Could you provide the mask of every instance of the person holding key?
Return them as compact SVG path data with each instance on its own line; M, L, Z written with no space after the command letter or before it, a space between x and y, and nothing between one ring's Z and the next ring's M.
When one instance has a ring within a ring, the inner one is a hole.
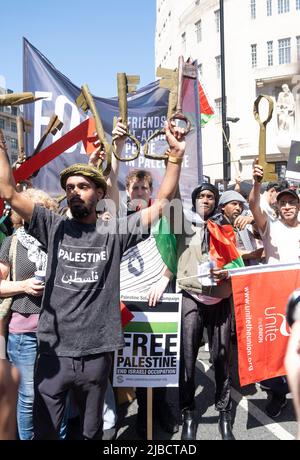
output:
M254 184L249 196L249 202L251 210L263 242L266 262L268 264L291 263L300 261L300 224L298 220L298 215L300 208L299 198L297 194L294 190L287 188L279 192L276 199L278 208L279 218L274 220L262 210L260 203L261 182L264 174L264 169L256 160L253 170L253 174ZM261 382L262 388L266 390L268 394L268 401L266 405L266 413L271 417L275 418L279 416L282 409L287 405L286 394L290 392L285 375Z
M38 341L38 354L35 368L34 439L57 439L69 389L73 388L80 413L82 433L84 439L101 439L103 424L102 415L104 398L112 361L112 352L125 346L121 324L119 289L120 278L118 273L121 258L125 251L144 239L151 224L162 215L177 188L185 149L184 133L178 128L173 135L166 125L166 134L172 156L177 162L169 162L156 199L151 206L127 218L117 220L114 231L108 232L102 220L97 221L96 205L105 197L107 185L99 170L85 164L75 164L61 172L61 186L65 190L73 218L67 219L33 203L30 199L16 191L6 150L0 145L0 194L29 225L28 233L39 241L48 253L45 287L37 333Z

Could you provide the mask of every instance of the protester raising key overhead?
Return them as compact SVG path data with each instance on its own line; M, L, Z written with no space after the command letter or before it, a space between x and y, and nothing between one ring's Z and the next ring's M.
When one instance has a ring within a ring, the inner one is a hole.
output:
M124 346L119 305L119 267L123 252L143 239L143 230L159 217L174 194L178 185L185 144L182 130L176 127L173 134L166 123L165 128L170 154L165 174L156 199L152 206L128 218L117 220L114 232L108 232L102 219L97 222L96 209L97 202L105 197L106 183L98 170L86 165L74 165L61 172L61 185L66 191L67 199L73 218L68 220L32 203L29 199L16 192L3 137L0 131L0 194L29 225L28 231L46 248L48 255L45 289L37 334L38 340L38 354L35 372L34 439L57 439L68 390L72 387L79 408L83 437L87 439L102 439L102 412L105 393L112 360L112 352ZM122 143L122 133L116 137L117 146Z

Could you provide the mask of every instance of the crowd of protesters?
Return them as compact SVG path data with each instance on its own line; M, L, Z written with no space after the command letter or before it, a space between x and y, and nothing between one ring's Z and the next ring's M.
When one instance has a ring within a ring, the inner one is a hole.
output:
M75 164L61 172L60 183L66 194L68 208L59 213L55 201L41 191L33 190L19 193L14 186L3 135L0 129L0 195L11 207L15 232L3 240L0 252L0 296L2 300L0 312L0 439L63 439L70 407L75 405L80 421L80 438L85 439L105 439L105 402L112 407L115 422L115 409L110 381L113 353L124 346L120 312L120 292L139 292L148 295L149 307L154 308L164 292L178 292L182 294L182 327L178 397L182 421L182 440L197 440L195 395L196 391L195 374L198 352L205 328L215 375L215 409L219 412L218 425L222 440L234 440L231 410L230 360L234 322L231 281L229 271L212 268L210 276L214 282L196 276L200 265L206 266L210 258L210 240L213 226L231 226L235 235L236 247L245 265L271 264L299 262L300 250L299 195L286 181L270 182L262 194L263 168L255 163L253 170L253 185L249 196L245 196L239 183L231 190L220 193L214 185L204 182L191 191L192 210L189 214L180 208L182 231L175 233L176 261L164 262L159 253L150 226L162 218L167 201L180 196L178 184L185 147L184 130L165 124L169 153L165 174L156 199L152 200L152 177L150 171L136 170L129 173L126 184L127 203L120 203L117 185L118 163L114 158L111 176L105 179L93 164ZM299 398L300 365L299 350L299 314L294 302L292 334L286 359L287 375L259 383L267 393L265 412L271 417L277 418L286 404L286 394L292 390L297 415L300 419ZM179 431L178 423L168 404L166 388L157 388L154 394L153 418L170 434ZM146 397L144 389L137 389L138 413L136 431L141 438L146 438ZM98 231L115 217L111 214L97 211L107 195L115 202L115 209L120 209L114 232ZM119 152L123 149L126 127L119 118L113 134ZM148 256L156 268L149 272L147 265L137 274L128 265L135 259L145 261ZM93 264L88 264L84 256L87 247L92 254ZM45 282L35 278L35 272L45 270ZM74 275L75 268L81 272L76 282ZM75 267L73 260L81 261Z

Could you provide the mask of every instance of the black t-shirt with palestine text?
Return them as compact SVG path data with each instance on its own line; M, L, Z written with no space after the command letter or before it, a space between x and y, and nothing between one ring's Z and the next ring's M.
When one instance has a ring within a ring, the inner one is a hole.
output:
M62 356L78 357L113 351L125 346L121 327L120 306L120 262L124 251L135 245L148 236L141 234L139 212L127 219L116 220L116 231L103 232L100 227L106 223L98 221L97 224L82 224L73 219L67 219L39 206L35 206L28 232L38 240L45 247L48 254L48 260L45 289L38 328L39 353L47 353ZM130 219L130 231L124 231L129 221Z

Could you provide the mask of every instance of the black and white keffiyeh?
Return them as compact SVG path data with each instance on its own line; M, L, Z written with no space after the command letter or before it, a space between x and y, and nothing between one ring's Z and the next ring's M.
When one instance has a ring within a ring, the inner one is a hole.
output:
M47 255L41 248L41 244L35 238L30 235L25 231L24 227L17 228L16 235L18 240L27 251L28 259L36 265L36 270L46 270L47 262Z

